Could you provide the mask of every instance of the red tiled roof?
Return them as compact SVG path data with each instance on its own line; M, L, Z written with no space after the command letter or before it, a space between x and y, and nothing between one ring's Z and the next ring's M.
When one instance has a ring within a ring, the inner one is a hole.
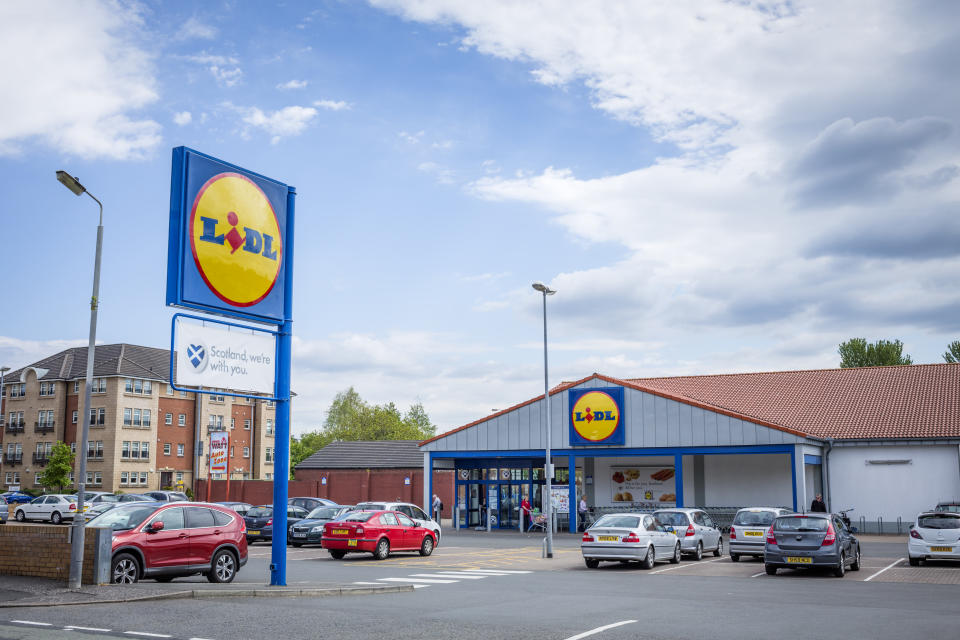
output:
M856 439L869 438L960 438L960 364L933 364L883 367L631 379L624 381L628 386L724 409L751 419L774 424L818 438Z

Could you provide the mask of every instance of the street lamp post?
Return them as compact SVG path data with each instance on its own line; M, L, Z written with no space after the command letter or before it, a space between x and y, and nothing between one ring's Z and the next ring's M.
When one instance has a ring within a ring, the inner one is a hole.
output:
M78 448L80 459L77 475L77 510L73 519L70 564L68 588L72 590L79 590L81 586L83 561L85 524L84 511L87 450L90 421L90 410L99 296L99 287L103 230L103 210L102 203L85 189L77 179L64 171L56 171L57 179L75 194L79 196L85 193L99 205L100 211L97 235L89 333L81 439Z
M544 504L544 512L546 519L546 558L553 558L553 535L552 491L551 489L553 470L551 459L551 417L549 391L548 376L546 299L548 295L552 295L557 292L540 282L534 282L532 287L543 294L544 347L544 404L546 416L546 439L545 456L546 496L543 500Z

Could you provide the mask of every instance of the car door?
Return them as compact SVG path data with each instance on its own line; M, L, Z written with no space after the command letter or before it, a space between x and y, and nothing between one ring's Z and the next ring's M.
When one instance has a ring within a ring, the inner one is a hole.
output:
M142 530L143 534L143 545L147 568L161 568L191 564L190 558L189 535L184 526L184 510L181 506L162 510L149 520ZM157 532L152 532L153 522L163 522L163 528Z
M402 513L397 513L398 524L403 530L404 548L409 549L418 549L422 542L423 532L427 530L418 524L412 519Z
M658 528L658 523L652 516L646 515L643 518L641 527L644 529L654 545L656 559L665 557L667 545L665 539L665 533L661 527Z
M41 496L21 505L20 509L23 513L26 519L32 519L38 516L37 514L41 513L41 505L46 501L47 497L45 496Z
M221 532L220 528L216 526L214 517L210 509L197 506L183 507L185 526L189 541L188 556L192 565L210 565L213 553L220 539Z
M382 529L387 536L392 550L407 549L404 530L399 524L396 513L390 512L384 512L379 517L379 521Z
M55 496L46 496L41 498L40 498L31 503L33 513L32 518L37 519L44 520L48 518L58 500Z
M855 550L853 547L851 534L840 517L834 516L833 519L834 526L839 544L838 546L843 552L847 560L851 560L855 555Z
M711 549L716 549L719 543L722 534L718 527L712 520L709 515L704 512L702 515L702 519L703 525L706 529L710 538L710 543L704 545Z

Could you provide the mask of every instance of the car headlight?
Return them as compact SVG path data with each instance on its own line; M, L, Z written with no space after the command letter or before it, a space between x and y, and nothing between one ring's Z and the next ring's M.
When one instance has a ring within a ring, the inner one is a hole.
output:
M316 526L311 529L311 533L322 533L324 529L325 528L321 525L322 526Z

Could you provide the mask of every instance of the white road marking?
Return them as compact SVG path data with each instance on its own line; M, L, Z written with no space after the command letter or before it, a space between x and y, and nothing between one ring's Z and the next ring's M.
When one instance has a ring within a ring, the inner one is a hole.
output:
M380 583L376 582L361 581L357 581L352 584L361 585L380 585Z
M21 624L39 626L54 626L50 623L38 622L33 621L17 620L11 620L11 622Z
M452 578L471 580L485 579L487 577L492 577L494 576L482 575L472 575L456 574L438 573L436 574L411 574L411 577L436 578L447 579L454 579Z
M904 560L901 558L866 578L864 581L865 582L872 580L873 578L879 575L892 568Z
M93 628L74 625L67 625L64 629L71 630L76 630L98 632L110 632L110 629L102 628Z
M424 584L414 584L412 585L414 589L422 588L426 588L431 586L432 585Z
M475 573L498 574L528 574L533 573L532 571L520 570L499 570L476 569L464 569L464 572Z
M191 640L208 640L210 639L203 638L199 638L195 637L193 638L188 639Z
M626 620L598 627L582 633L567 638L564 640L578 640L601 632L613 628L637 622L637 620Z
M125 631L124 634L137 636L142 637L165 638L172 638L173 636L165 634L161 634L145 632L129 631Z
M700 561L695 563L683 564L651 572L651 574L656 574L668 571L673 570L697 566L707 563L721 561L727 558L721 557L712 560Z
M754 578L759 577L763 575L765 575L766 572L762 572L750 576L750 578Z
M449 584L458 582L458 580L448 579L450 580L437 579L415 578L379 578L378 582L391 582L414 583L439 584Z

